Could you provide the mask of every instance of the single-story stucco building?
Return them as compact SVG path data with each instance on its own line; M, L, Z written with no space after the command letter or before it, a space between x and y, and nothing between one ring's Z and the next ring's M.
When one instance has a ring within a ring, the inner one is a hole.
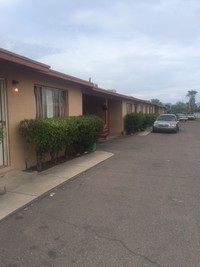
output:
M0 144L0 173L15 169L23 170L35 164L35 158L32 147L26 144L20 135L18 127L21 120L34 118L51 117L74 116L89 114L97 115L103 119L109 130L109 135L124 133L124 116L130 112L157 113L163 113L166 108L147 101L119 94L112 90L107 90L99 88L93 83L52 70L48 65L40 63L0 48L0 124L4 129L4 138L2 144Z

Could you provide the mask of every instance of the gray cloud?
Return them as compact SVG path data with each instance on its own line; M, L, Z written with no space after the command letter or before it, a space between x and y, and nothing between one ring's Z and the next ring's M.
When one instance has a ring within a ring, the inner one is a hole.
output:
M157 98L164 102L174 102L184 99L188 90L193 89L198 91L200 83L200 36L199 32L200 24L200 2L196 0L124 0L96 1L88 0L84 1L78 0L71 1L57 0L30 1L20 0L0 0L1 10L0 23L5 26L0 28L0 46L4 48L50 65L55 69L85 79L91 78L103 88L115 88L118 92L146 99Z

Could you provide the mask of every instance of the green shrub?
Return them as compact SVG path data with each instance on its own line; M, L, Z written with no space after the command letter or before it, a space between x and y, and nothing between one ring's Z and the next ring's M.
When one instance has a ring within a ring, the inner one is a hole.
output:
M99 118L95 116L80 116L76 117L72 117L52 119L37 119L25 120L21 121L19 126L22 135L28 143L34 144L37 157L37 164L38 170L42 169L44 155L49 152L52 162L56 160L58 156L58 152L65 149L66 155L71 148L75 153L83 153L92 143L96 142L102 130L103 125L103 121Z
M85 116L83 117L77 117L75 118L76 128L76 133L77 134L73 135L73 144L77 153L82 153L85 151L89 150L90 145L96 142L102 131L103 123L103 121L97 117L95 116Z
M130 134L136 132L140 130L144 130L147 127L152 126L153 123L155 119L155 114L151 114L135 113L130 113L126 115L125 120L125 129L127 134Z
M129 134L133 133L139 130L141 122L140 121L141 117L140 119L139 113L130 113L126 115L126 120L125 118L126 124L125 122L126 133Z

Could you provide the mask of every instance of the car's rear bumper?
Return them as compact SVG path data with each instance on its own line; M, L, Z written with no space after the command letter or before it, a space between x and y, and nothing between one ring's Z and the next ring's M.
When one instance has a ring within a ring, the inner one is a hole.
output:
M153 132L176 132L180 129L179 128L175 127L161 127L153 126Z

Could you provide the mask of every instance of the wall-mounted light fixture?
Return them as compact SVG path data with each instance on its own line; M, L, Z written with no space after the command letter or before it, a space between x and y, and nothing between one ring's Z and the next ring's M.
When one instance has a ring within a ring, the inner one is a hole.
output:
M13 90L15 93L19 92L18 86L16 86L20 83L19 82L18 80L12 80L12 83L14 87Z
M105 112L108 108L106 103L105 103L103 105L102 103L102 108Z

